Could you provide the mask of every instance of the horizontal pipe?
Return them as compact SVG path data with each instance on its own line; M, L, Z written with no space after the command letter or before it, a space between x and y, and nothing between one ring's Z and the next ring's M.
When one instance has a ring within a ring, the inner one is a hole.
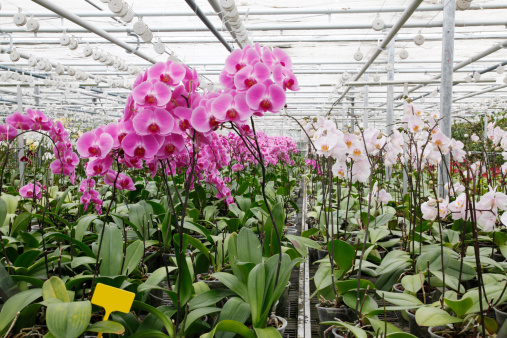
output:
M281 35L277 37L265 36L260 36L255 38L256 42L263 43L277 43L281 44L293 42L319 42L323 43L332 42L354 42L377 41L384 37L381 35L367 35L369 36L355 35L326 36L324 37ZM507 39L507 33L503 32L482 32L476 33L470 32L470 33L455 34L455 40L473 40L478 39L482 40L489 39ZM16 39L16 45L51 44L55 44L60 45L59 38L26 38L20 37ZM162 37L160 42L170 44L177 44L179 43L186 44L190 43L188 37L176 38L172 38ZM108 40L97 38L83 38L79 37L78 40L81 43L98 44L112 44ZM192 43L214 43L218 42L215 38L202 36L200 37L192 37ZM399 34L396 39L397 42L413 41L414 34ZM441 34L424 34L425 41L441 41ZM135 44L137 40L126 39L125 42L131 44Z
M403 12L406 8L401 6L393 7L386 6L381 8L376 7L360 8L339 8L319 9L315 8L281 9L260 9L238 10L239 15L245 15L248 13L249 16L262 15L290 15L313 14L323 14L321 15L336 14L367 13L386 13ZM191 16L196 15L190 11L167 11L161 10L159 11L136 11L136 16L141 17L167 17ZM468 10L507 9L507 3L504 4L472 4ZM115 14L107 11L101 12L76 12L76 15L83 17L120 17ZM417 8L417 12L440 11L443 9L443 5L428 5ZM50 18L59 16L52 12L37 12L32 14L36 17L45 17ZM0 12L0 17L12 17L18 12ZM204 11L204 15L216 15L211 11Z
M34 2L56 13L62 17L67 19L71 21L77 25L81 26L80 30L87 32L92 32L112 42L121 47L127 51L132 53L154 64L158 61L145 54L137 48L128 44L121 40L109 34L107 30L102 29L96 26L94 23L84 20L78 16L71 12L66 9L56 5L52 2L47 0L31 0ZM125 32L130 28L124 27L122 28ZM40 29L39 32L43 32ZM68 29L67 32L71 32ZM61 29L58 30L61 32ZM26 28L22 28L23 30Z
M274 25L268 24L246 25L247 31L284 31L293 30L297 31L320 30L339 30L362 29L367 29L371 28L371 23L319 24L314 23L312 24L282 24ZM70 27L65 29L67 33L84 33L100 31L108 33L124 33L131 29L125 26L119 27L98 27L95 25L87 24L86 28ZM501 20L492 20L485 19L481 20L466 20L456 21L456 27L494 26L503 26L507 25L507 19ZM188 26L184 27L178 26L171 27L163 26L156 26L149 29L155 32L201 32L208 31L207 26ZM404 24L403 28L429 28L442 27L442 21L433 21L431 22L412 22ZM11 26L9 27L1 27L0 32L17 33L21 32L25 33L34 34L31 32L27 32L24 27L17 27ZM62 29L55 27L42 27L37 31L40 33L62 33ZM393 28L396 25L392 23L385 23L385 29ZM42 2L47 3L47 0L31 0L37 2ZM125 48L130 51L136 48L129 47ZM215 29L219 30L222 28L215 25Z

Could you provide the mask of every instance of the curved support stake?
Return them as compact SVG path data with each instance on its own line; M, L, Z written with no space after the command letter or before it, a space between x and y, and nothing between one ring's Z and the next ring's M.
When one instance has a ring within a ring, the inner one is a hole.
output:
M136 37L137 41L137 45L135 49L131 51L126 50L125 52L129 54L131 54L135 53L139 50L140 46L140 39L138 35L134 33L130 32L132 31L127 31L127 35Z
M2 52L7 54L11 52L13 47L13 42L12 35L9 33L0 33L0 35L9 37L10 41L9 42L9 48L6 50ZM1 50L0 53L2 53Z

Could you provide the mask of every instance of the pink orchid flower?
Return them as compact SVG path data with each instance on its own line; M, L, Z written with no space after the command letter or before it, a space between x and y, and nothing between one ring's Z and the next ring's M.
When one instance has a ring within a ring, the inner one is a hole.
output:
M211 113L220 121L232 121L240 123L245 123L252 114L251 110L247 103L245 94L232 92L230 93L225 93L214 99L211 105Z
M152 159L154 155L159 151L160 145L155 136L151 135L142 136L134 133L129 133L123 140L122 144L124 150L127 155L132 157L136 157L140 159L148 160Z
M121 160L120 162L124 164L125 164L125 166L129 168L142 169L143 167L143 160L137 157L133 157L129 156L126 154L124 154L124 156Z
M133 96L131 93L127 99L127 102L125 107L123 111L123 115L124 115L123 119L125 120L129 120L137 114L137 110L136 103L133 98Z
M185 145L183 136L176 134L171 134L173 135L166 136L157 154L157 158L167 158L181 153Z
M0 141L6 141L14 139L17 135L18 134L17 129L9 124L5 124L7 125L0 125Z
M59 121L55 124L54 124L49 132L50 137L56 142L57 141L65 141L67 140L69 135L61 121Z
M57 159L50 163L50 168L53 174L61 174L66 176L70 176L74 170L75 167L66 163L59 159Z
M29 183L24 186L20 188L19 193L21 197L26 198L34 198L34 194L37 199L41 199L42 195L42 193L41 189L39 185L34 185L33 183Z
M95 180L91 178L87 178L89 179L85 179L80 183L79 192L83 192L87 190L91 189L95 187Z
M154 65L148 69L148 80L152 80L155 79L159 81L164 83L169 86L176 86L182 81L186 74L185 68L179 63L170 61L163 62L159 62Z
M273 71L273 78L275 83L284 89L284 91L288 89L292 91L299 91L300 89L298 84L298 80L292 71L280 65L276 65Z
M90 177L91 176L96 176L105 174L109 169L111 166L113 162L113 160L111 156L106 156L106 157L102 159L98 158L95 158L91 160L87 163L86 170L86 175Z
M219 126L220 122L212 115L209 112L204 106L199 106L192 111L192 115L190 121L190 123L195 130L202 133L208 132L215 129Z
M174 118L166 109L158 108L154 110L150 109L145 109L140 112L134 117L133 121L133 125L136 132L140 135L160 135L164 136L170 133L173 129L174 123Z
M256 50L251 47L252 46L248 46L241 50L239 49L235 50L229 55L225 61L225 69L229 74L234 75L243 68L248 65L252 65L260 61L260 57Z
M200 85L199 77L197 73L196 69L191 69L184 65L186 73L184 78L182 82L186 91L190 93L196 91L198 86Z
M12 126L17 129L26 130L24 131L32 129L34 123L31 119L31 118L16 111L5 119L7 125L8 124Z
M220 74L219 77L219 81L222 86L226 88L235 89L236 89L234 83L234 75L229 74L226 69L223 69Z
M160 107L164 107L170 100L172 95L170 87L165 84L161 82L157 82L155 81L147 81L140 84L132 90L132 95L134 100L138 105L143 106Z
M275 84L270 84L267 81L266 84L259 83L251 87L248 91L246 95L246 99L247 103L252 110L257 111L263 113L269 111L273 113L277 113L284 107L286 100L285 93L281 87Z
M100 133L100 131L90 131L85 133L78 139L76 143L76 147L78 152L82 158L89 158L93 157L102 158L106 157L113 147L114 143L112 136L109 134L104 132Z
M43 113L39 110L35 110L30 108L27 111L28 118L29 116L33 122L32 130L42 130L47 131L51 130L52 126L52 120L51 120Z
M262 83L266 80L270 78L271 73L267 66L262 63L257 63L254 65L248 65L243 68L235 74L234 79L234 83L235 87L238 92L245 92L254 85L258 83Z
M130 177L126 175L121 173L117 173L117 172L113 170L109 170L105 175L104 178L104 182L108 185L114 187L115 187L120 190L128 190L132 191L136 190L134 183Z
M61 151L57 157L56 155L56 159L58 159L73 167L77 166L79 163L79 158L76 153L75 153L70 149L66 148L65 150Z
M271 51L268 47L264 47L262 53L262 60L270 70L274 70L274 69L278 64L288 69L292 69L292 62L290 58L284 51L279 48L275 48Z
M237 163L233 165L231 169L232 169L233 172L238 172L242 170L243 170L244 166L243 168L243 165Z

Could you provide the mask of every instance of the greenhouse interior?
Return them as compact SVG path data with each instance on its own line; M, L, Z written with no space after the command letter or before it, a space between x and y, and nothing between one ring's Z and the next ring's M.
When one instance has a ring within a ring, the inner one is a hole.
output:
M240 0L0 0L0 337L76 338L80 337L293 338L327 337L384 338L507 338L507 0Z

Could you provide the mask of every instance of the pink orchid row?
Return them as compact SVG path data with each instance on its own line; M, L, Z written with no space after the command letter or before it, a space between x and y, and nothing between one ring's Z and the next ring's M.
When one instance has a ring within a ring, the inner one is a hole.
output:
M298 90L297 80L292 72L290 58L279 48L272 50L257 46L235 51L229 55L220 79L226 89L217 91L199 92L199 74L185 65L170 61L159 62L137 77L121 118L118 122L99 127L82 135L77 142L76 147L80 157L90 159L86 166L86 174L89 178L101 176L117 188L131 190L135 188L130 178L111 169L114 162L128 168L142 169L146 165L154 178L161 167L165 167L165 175L185 170L190 174L191 162L194 157L194 151L199 151L195 169L195 179L204 180L217 188L217 198L224 198L228 204L234 203L230 191L225 182L231 179L221 177L220 169L229 164L230 160L225 144L215 132L223 123L232 122L245 137L253 136L252 130L246 123L252 115L262 116L267 111L277 113L285 106L285 90Z
M69 135L61 121L55 122L39 110L29 108L26 115L19 112L15 112L7 117L5 125L0 125L0 141L8 141L12 140L18 136L19 131L24 132L28 131L47 132L47 136L51 138L54 143L53 152L56 159L49 165L53 174L61 174L69 177L73 184L75 181L75 169L79 162L79 158L73 150L72 145L69 139ZM37 184L29 183L20 189L20 193L24 197L31 197L35 194L36 198L40 198L42 185L36 181Z

